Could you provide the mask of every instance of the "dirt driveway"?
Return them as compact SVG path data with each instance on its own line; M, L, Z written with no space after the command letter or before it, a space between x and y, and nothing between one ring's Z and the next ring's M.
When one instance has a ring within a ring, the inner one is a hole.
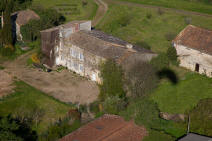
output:
M12 84L13 84L13 77L7 73L3 70L0 70L0 98L2 98L2 97L7 95L7 94L11 93L14 87Z
M39 71L38 69L30 68L26 66L26 62L32 52L30 52L26 54L11 62L7 62L3 64L5 67L5 71L9 73L13 76L15 76L19 79L40 90L55 98L65 102L77 103L84 104L90 103L97 99L99 92L97 85L95 83L70 72L67 70L63 70L63 71L59 73L54 71L49 73L47 72Z

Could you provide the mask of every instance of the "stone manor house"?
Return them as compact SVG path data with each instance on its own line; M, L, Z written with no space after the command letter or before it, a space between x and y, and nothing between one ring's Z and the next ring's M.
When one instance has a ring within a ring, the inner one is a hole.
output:
M180 66L187 68L193 71L195 71L201 74L204 74L210 77L212 77L212 31L198 27L192 25L188 25L184 30L180 32L178 36L173 40L173 45L176 49L179 61L180 61Z
M152 57L156 56L156 54L150 51L140 47L132 45L127 42L97 30L91 30L91 21L74 21L63 25L42 31L41 30L42 51L45 56L43 62L50 67L59 66L59 65L64 66L73 71L92 80L100 83L101 81L100 75L100 71L99 67L101 63L108 59L114 59L117 63L122 64L126 64L136 59L138 60L147 61L151 60Z

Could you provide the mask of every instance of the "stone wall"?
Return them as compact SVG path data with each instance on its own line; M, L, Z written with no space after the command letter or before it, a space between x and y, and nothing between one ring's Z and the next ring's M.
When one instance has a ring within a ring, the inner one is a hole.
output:
M101 83L100 72L99 64L101 64L101 62L105 60L104 58L94 55L82 49L81 48L71 44L72 43L64 43L64 45L58 48L57 46L56 49L56 65L61 65L66 67L70 70L75 72L80 75L88 78L93 81L97 81L95 82Z
M178 58L180 62L180 66L184 67L193 71L196 71L200 73L200 74L204 74L210 77L212 77L212 56L201 52L200 51L189 48L182 45L174 44L176 45L174 45L177 51Z

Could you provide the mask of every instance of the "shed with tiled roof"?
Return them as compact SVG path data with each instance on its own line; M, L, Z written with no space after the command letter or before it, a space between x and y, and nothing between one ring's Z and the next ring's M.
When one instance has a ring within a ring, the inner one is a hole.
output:
M180 61L180 66L184 67L193 71L195 71L201 74L204 74L210 77L212 76L212 31L210 30L199 27L192 25L188 25L186 28L181 31L173 41L173 45L176 49L179 61Z

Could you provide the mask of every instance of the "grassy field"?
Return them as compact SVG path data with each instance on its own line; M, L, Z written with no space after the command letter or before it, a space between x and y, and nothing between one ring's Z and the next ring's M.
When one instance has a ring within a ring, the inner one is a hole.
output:
M106 15L97 27L99 29L112 34L119 37L132 43L144 42L150 46L151 46L152 50L158 53L166 51L169 46L171 46L171 41L167 41L166 35L170 34L174 37L183 29L187 26L189 20L191 24L202 27L212 29L212 18L198 16L194 16L188 17L182 14L177 13L173 12L164 12L163 14L159 14L158 10L147 8L141 8L125 6L120 6L115 4L113 5L109 5L109 10Z
M7 97L0 101L0 116L5 116L9 114L16 115L25 115L34 114L32 113L35 108L39 109L44 112L41 116L41 121L36 128L35 124L33 127L38 133L39 134L45 131L50 124L53 123L60 118L64 117L67 113L71 106L60 102L52 98L41 92L21 81L18 81L14 83L16 84L15 92Z
M94 17L98 7L96 3L92 0L33 0L33 4L35 5L40 4L44 7L47 8L53 8L57 10L61 13L66 17L67 21L76 20L89 20L93 18Z
M204 13L208 14L212 14L212 3L203 2L187 0L119 0L121 1L125 1L137 3L142 4L144 4L158 6L169 8L173 8L177 9L190 11Z
M189 110L193 108L198 104L199 100L207 98L212 98L212 86L211 88L212 83L212 79L206 77L198 74L192 73L191 72L186 74L184 78L185 79L178 81L180 82L175 85L169 82L163 82L155 91L152 95L151 94L153 100L158 104L160 110L164 112L173 113L184 113Z

